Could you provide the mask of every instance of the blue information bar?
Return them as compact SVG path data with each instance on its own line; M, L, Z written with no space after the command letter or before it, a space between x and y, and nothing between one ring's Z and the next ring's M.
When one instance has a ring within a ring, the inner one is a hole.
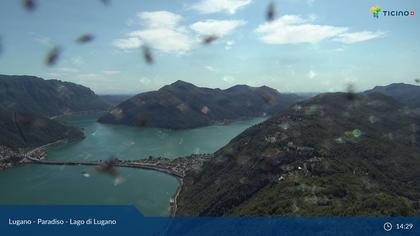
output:
M53 236L78 235L100 235L104 236L111 235L195 235L203 236L210 235L236 235L240 236L249 235L348 235L420 235L420 217L172 217L144 217L134 206L0 206L0 235L10 236L31 235Z

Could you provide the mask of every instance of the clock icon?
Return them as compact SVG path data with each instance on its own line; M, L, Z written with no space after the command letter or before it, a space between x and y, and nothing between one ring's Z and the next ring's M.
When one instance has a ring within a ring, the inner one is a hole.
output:
M393 227L391 223L390 222L386 222L383 227L385 231L389 232L390 231L391 231Z

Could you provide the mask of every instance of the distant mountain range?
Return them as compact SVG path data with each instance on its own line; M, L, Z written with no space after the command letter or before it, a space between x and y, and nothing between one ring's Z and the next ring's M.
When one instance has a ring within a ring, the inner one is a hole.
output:
M371 90L366 91L366 93L379 92L394 98L406 106L410 107L411 108L420 108L420 86L413 85L401 83L396 83L385 86L377 86Z
M388 96L378 93L370 92L359 95L353 100L343 93L322 94L297 104L262 123L248 129L214 154L215 158L204 164L200 171L187 173L182 190L178 199L178 215L203 216L242 215L341 216L380 215L420 215L420 115L403 108L403 104Z
M114 107L110 112L99 118L99 122L105 123L120 124L144 127L154 127L176 129L192 128L243 119L267 115L271 115L286 108L302 98L292 94L281 94L276 90L265 86L256 88L243 85L238 85L225 90L205 88L198 87L183 81L178 81L174 83L163 87L157 91L142 93L131 98Z
M0 75L0 119L2 134L6 134L0 140L0 145L5 144L14 147L30 147L45 144L51 141L63 138L62 134L69 134L69 138L80 136L74 129L63 125L46 117L56 116L86 111L104 111L113 106L112 110L99 118L99 122L145 127L156 127L176 129L192 128L267 115L273 115L286 109L293 104L305 98L292 94L282 94L274 89L265 86L259 87L251 87L244 85L239 85L223 90L219 89L201 88L183 81L179 81L163 87L157 91L142 93L132 97L128 95L106 95L98 96L88 88L77 84L55 80L46 80L32 76ZM363 94L382 93L394 98L405 106L411 108L420 108L420 86L401 84L392 84L388 86L379 86ZM30 124L44 124L41 126L23 127L19 134L15 132L22 120ZM26 137L20 133L32 133Z
M32 76L18 76L0 75L0 108L21 112L31 113L46 116L55 116L70 113L84 111L94 111L92 110L102 111L108 109L109 105L98 97L93 91L86 87L77 84L55 80L46 80Z

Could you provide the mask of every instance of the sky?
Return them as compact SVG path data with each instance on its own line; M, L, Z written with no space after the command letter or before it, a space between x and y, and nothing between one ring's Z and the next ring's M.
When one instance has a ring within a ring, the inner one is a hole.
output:
M343 91L351 83L360 91L379 85L401 82L414 84L416 78L420 78L420 0L339 0L186 0L111 0L109 5L105 5L99 0L38 0L35 10L30 12L24 9L19 0L0 0L0 74L34 75L47 79L56 79L77 83L89 87L99 94L132 94L156 89L181 79L199 86L215 88L227 88L237 84L256 86L268 85L282 92L328 92ZM415 12L414 16L384 16L374 17L370 10L374 5L384 10L406 10ZM56 45L62 49L58 62L53 67L44 64L46 54ZM151 66L143 61L142 48L146 45L150 48L155 62ZM84 44L75 44L75 39L84 34L94 34L94 41ZM272 21L266 21L265 13L270 2L274 2L276 13ZM210 35L218 36L217 40L208 45L202 45L202 39Z

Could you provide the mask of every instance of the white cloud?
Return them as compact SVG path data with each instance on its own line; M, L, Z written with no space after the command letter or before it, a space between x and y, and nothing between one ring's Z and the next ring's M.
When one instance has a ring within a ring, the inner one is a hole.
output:
M102 71L103 74L108 75L114 75L122 73L121 72L117 70L106 70Z
M150 76L145 76L141 77L138 81L141 90L142 89L144 91L151 90L155 90L160 88L163 86L168 84L168 81L166 81L158 76L155 75L155 76L148 77Z
M212 66L209 65L205 66L205 70L206 69L209 71L214 72L218 71Z
M191 50L193 42L188 34L185 27L180 25L182 18L182 16L166 11L156 11L152 12L141 12L137 14L141 21L144 28L140 30L129 32L126 38L119 39L114 41L113 45L118 48L123 49L131 49L140 47L141 45L145 43L154 48L167 53L182 53Z
M141 40L138 38L134 37L130 37L128 38L118 39L113 42L113 45L118 48L123 49L130 49L139 48L142 44Z
M233 83L237 80L232 76L224 76L223 75L222 80L228 83Z
M342 47L340 47L338 48L333 49L330 51L335 52L343 52L345 49Z
M78 56L71 58L71 63L78 66L83 65L85 63L83 58L79 56Z
M46 46L50 47L54 45L51 38L34 32L33 32L28 33L32 36L33 40L45 46Z
M308 78L312 79L316 77L317 75L317 73L315 71L311 70L310 70L307 75L308 77Z
M228 50L232 49L232 48L235 44L235 42L236 41L230 40L226 42L225 49Z
M89 78L98 77L99 75L95 73L89 73L85 74L80 74L76 77L81 78Z
M179 23L182 19L182 16L173 13L168 11L155 11L153 12L143 12L137 13L137 17L138 16L140 20L144 21L144 24L149 28L176 28Z
M251 0L202 0L198 3L193 5L192 8L196 10L201 13L206 14L222 12L226 12L230 14L235 14L235 13L238 9L243 7L251 3L253 1Z
M188 26L181 24L183 19L181 15L176 14L166 11L155 11L153 12L140 12L137 15L141 23L142 28L128 33L124 37L113 41L113 46L120 49L127 50L138 48L145 44L153 48L166 53L176 53L180 54L188 52L199 42L194 36L193 32L202 35L214 35L220 37L226 36L227 35L237 28L247 23L242 20L218 20L210 19L196 22ZM230 49L233 45L235 41L228 41L226 44L226 49Z
M167 53L181 53L186 52L192 49L193 40L182 30L171 29L165 28L153 28L150 29L132 32L130 36L141 38L145 43L154 48Z
M47 75L56 79L57 78L63 77L62 76L62 74L58 73L50 72L48 73L47 74Z
M286 44L309 43L316 43L336 36L347 31L348 29L344 27L338 27L326 25L319 25L307 23L313 21L313 18L304 19L300 16L294 15L286 15L274 21L269 23L265 23L259 26L256 30L257 33L261 34L260 40L268 44Z
M244 25L247 22L240 20L214 20L210 19L203 21L199 21L191 25L190 26L191 29L198 33L202 35L214 35L220 37L222 37L228 34L235 29L240 26Z
M145 85L149 85L152 81L147 77L142 77L139 81L140 84Z
M79 72L79 70L75 68L65 67L57 67L59 68L54 68L54 70L65 73L74 73Z
M304 3L308 5L309 6L313 6L316 0L283 0L288 2L291 3L297 4L300 3Z
M377 38L380 38L385 37L386 33L384 32L379 32L361 31L363 32L345 33L340 35L336 38L333 40L348 44L365 41Z
M101 80L103 77L98 74L94 73L88 73L86 74L80 74L77 76L77 80L78 79L83 82L90 81Z
M321 25L312 23L318 18L314 15L304 18L298 15L285 15L274 21L262 24L255 30L259 35L261 41L268 44L287 44L310 43L318 43L322 41L329 40L337 41L345 43L353 43L360 42L375 38L382 37L386 34L379 32L375 33L367 31L357 32L348 32L350 28L344 27L340 27L328 25Z

